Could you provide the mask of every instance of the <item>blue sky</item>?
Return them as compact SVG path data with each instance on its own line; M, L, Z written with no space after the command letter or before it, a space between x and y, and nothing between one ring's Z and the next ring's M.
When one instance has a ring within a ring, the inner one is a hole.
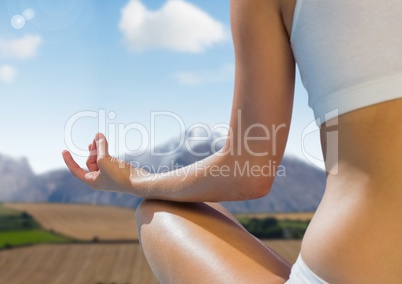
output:
M39 173L64 166L60 154L72 141L77 149L85 149L99 128L99 119L89 116L106 112L106 123L101 123L112 142L122 135L119 125L127 130L125 144L128 149L138 148L142 138L139 125L150 131L152 112L165 111L174 113L187 128L197 122L211 126L221 123L228 123L233 92L234 56L230 32L229 11L229 1L173 0L155 0L151 1L127 0L1 0L0 5L0 153L15 157L27 157L34 171ZM307 105L307 95L298 78L296 88L294 113L287 153L305 159L304 151L316 158L321 159L317 128L311 127L312 134L303 137L303 132L314 120L312 112ZM155 117L155 144L161 144L181 133L178 120L168 115ZM85 160L78 151L77 159L81 162ZM71 124L73 115L81 118ZM112 148L119 150L117 141ZM128 132L130 126L135 128Z

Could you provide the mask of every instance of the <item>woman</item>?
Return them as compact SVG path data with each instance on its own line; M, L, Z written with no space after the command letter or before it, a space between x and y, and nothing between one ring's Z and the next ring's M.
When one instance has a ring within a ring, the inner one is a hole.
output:
M108 156L106 138L99 133L89 148L91 153L87 163L89 174L77 165L66 150L63 154L66 164L75 176L92 187L134 194L147 199L137 209L137 222L141 244L152 269L162 283L285 283L400 283L402 279L402 179L400 163L402 159L402 62L401 58L402 42L399 33L402 27L402 2L398 0L376 1L370 0L277 0L231 0L231 23L235 49L236 67L234 96L229 137L223 149L201 162L185 167L190 174L185 179L183 170L177 170L168 176L147 173ZM285 148L292 111L295 74L295 58L299 66L303 82L309 94L309 104L313 109L320 127L322 148L326 163L327 183L323 199L304 237L300 255L293 267L243 229L233 216L216 203L201 203L257 198L268 194L274 178L267 176L250 177L233 174L234 166L248 163L259 168L271 161L280 162ZM273 139L268 139L263 126L281 126ZM229 168L232 175L214 174L207 170L214 168ZM243 139L249 126L253 137L262 139Z

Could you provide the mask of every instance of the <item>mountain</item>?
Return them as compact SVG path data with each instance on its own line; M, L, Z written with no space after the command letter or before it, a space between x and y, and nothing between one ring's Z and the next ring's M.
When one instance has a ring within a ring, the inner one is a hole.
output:
M31 169L26 158L14 159L0 154L0 201L12 201L16 200L24 202L34 200L41 200L46 198L46 192L44 192L40 182Z
M134 196L97 190L93 190L73 177L67 170L55 170L38 176L33 173L26 159L15 160L0 154L0 201L29 202L81 203L111 205L129 207L136 207L142 200ZM279 169L270 194L257 200L234 202L223 202L224 206L234 213L282 212L315 211L322 197L325 186L325 173L321 170L293 157L285 157L280 165L270 165L273 170ZM192 147L182 147L172 154L155 156L149 152L145 153L138 157L132 157L128 159L138 165L154 172L161 172L170 170L174 168L188 165L204 158L220 148L221 144L213 145L213 141L218 136L214 133L209 140L195 142L191 140L191 136L187 135L184 140L186 145ZM175 148L179 144L178 139L174 139L168 143L155 149L158 154L166 153ZM212 150L211 146L217 146ZM203 153L203 155L196 154Z

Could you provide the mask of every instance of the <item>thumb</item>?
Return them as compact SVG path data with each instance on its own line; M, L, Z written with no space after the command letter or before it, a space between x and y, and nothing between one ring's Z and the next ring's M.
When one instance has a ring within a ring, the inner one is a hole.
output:
M95 138L97 148L97 152L98 160L109 156L108 149L108 143L106 138L102 133L98 133Z

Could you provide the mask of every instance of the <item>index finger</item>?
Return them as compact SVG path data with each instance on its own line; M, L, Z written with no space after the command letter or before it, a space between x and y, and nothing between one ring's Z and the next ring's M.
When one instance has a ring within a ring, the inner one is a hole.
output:
M64 150L62 154L64 160L68 168L73 175L80 180L85 183L88 183L88 181L85 177L85 176L87 173L87 171L80 167L75 161L71 155L67 150Z

